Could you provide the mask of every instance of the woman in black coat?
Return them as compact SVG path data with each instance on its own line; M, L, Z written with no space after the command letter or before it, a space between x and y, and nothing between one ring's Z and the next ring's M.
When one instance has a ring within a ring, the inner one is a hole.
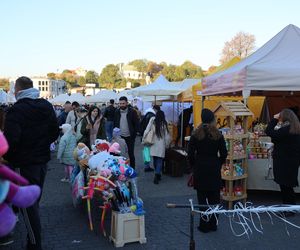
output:
M273 163L274 181L279 184L282 196L282 200L283 204L296 204L296 200L294 191L292 187L298 186L298 170L300 163L300 125L299 121L297 117L292 110L288 109L284 109L271 120L266 129L266 134L271 137L273 144L274 142L273 159Z
M201 115L202 123L193 133L189 142L188 153L189 162L193 169L194 181L194 187L197 191L198 204L202 205L205 204L214 205L220 203L221 173L221 165L225 162L227 155L227 151L225 141L223 136L216 127L216 121L213 112L208 109L203 109ZM208 221L200 218L200 223L198 229L202 232L217 231L216 218L214 214Z

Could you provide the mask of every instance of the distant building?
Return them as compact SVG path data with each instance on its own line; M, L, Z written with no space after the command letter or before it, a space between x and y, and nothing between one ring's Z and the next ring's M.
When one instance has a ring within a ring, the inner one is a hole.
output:
M39 78L34 77L30 79L32 79L34 87L38 89L40 92L40 97L43 98L48 99L53 98L61 94L63 94L67 92L67 86L65 81L63 80L56 80L48 78Z
M80 86L72 87L70 91L71 94L76 93L80 93L86 96L91 96L96 94L101 90L98 85L98 83L87 83L85 86L85 87Z
M120 71L121 73L124 78L129 79L133 79L137 80L142 79L146 76L145 75L143 72L139 72L136 68L135 66L131 65L126 65L122 66L121 64Z
M80 67L76 69L75 68L74 73L79 76L85 77L85 76L88 71Z
M56 80L46 77L31 77L31 79L33 82L33 87L39 90L40 92L40 98L49 99L53 98L59 95L67 92L67 88L66 83L64 80ZM15 77L14 79L10 79L10 82L14 84L16 79Z
M126 88L129 89L133 88L132 87L132 83L128 81L126 84Z

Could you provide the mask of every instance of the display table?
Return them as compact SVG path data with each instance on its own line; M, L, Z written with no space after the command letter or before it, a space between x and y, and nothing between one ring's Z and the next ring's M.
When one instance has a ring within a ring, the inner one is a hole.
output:
M250 159L252 160L248 160L248 176L247 189L252 190L263 190L280 191L279 186L278 184L273 181L275 180L266 180L266 178L268 171L268 159ZM295 188L294 187L295 192L300 193L300 188L299 187ZM300 174L298 174L298 181L300 184Z

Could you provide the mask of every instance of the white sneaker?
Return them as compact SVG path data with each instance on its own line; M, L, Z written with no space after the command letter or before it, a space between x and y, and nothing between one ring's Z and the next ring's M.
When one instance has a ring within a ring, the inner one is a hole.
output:
M65 178L61 179L61 182L69 182L69 179Z

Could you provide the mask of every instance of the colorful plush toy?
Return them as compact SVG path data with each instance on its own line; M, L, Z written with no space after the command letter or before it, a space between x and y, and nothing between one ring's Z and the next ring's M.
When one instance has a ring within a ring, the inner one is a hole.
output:
M121 153L121 151L119 143L116 143L116 142L112 144L109 149L109 153L113 154L114 155L119 156Z
M109 142L108 142L105 140L100 139L96 139L95 142L93 149L93 152L96 153L104 151L107 151L108 153L110 145Z
M96 171L100 172L104 165L104 164L107 160L112 158L114 156L112 156L106 151L102 151L90 157L90 159L88 161L88 165L91 170L98 170Z
M17 207L24 208L28 207L34 204L40 195L40 190L39 186L35 185L29 185L28 184L28 181L4 165L0 165L0 219L0 237L7 235L14 227L16 222L16 217L11 208L10 205L11 204ZM0 131L0 156L2 156L7 152L8 148L8 144L3 134ZM28 185L28 186L20 186L18 185Z
M82 168L86 168L88 165L88 160L90 157L91 153L88 147L83 143L78 143L78 144L73 153L73 155L76 161L78 161L79 166Z

